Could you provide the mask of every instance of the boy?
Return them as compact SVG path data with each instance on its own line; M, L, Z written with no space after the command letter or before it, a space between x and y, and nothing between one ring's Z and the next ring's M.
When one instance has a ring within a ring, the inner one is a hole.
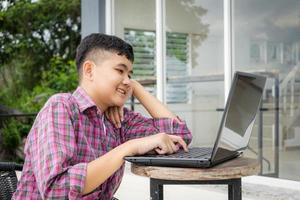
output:
M185 123L181 121L161 103L147 92L138 82L130 79L132 73L133 51L131 46L119 38L102 34L91 34L82 40L77 49L76 61L79 77L79 85L73 94L57 94L51 97L39 113L28 136L25 147L25 161L22 175L13 199L95 199L108 200L112 198L120 183L124 169L124 156L144 154L153 150L160 154L169 154L177 151L180 146L187 151L187 146L183 139L189 143L191 139L191 134ZM148 118L122 107L130 95L134 95L150 114L153 118Z

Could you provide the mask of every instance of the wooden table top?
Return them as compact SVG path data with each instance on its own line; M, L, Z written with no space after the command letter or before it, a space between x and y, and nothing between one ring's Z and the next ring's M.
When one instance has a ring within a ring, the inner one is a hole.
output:
M171 180L222 180L227 179L240 178L244 176L257 175L260 171L260 165L257 159L255 159L244 157L240 157L234 159L215 166L211 168L188 168L166 167L150 166L146 166L131 164L131 172L137 175L158 179Z

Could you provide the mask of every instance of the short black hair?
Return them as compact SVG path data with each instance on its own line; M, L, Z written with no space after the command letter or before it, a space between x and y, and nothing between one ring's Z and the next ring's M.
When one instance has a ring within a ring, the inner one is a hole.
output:
M83 63L88 55L93 51L98 50L102 50L114 53L116 53L119 55L124 56L130 61L133 63L134 59L133 49L132 46L123 40L115 36L103 34L101 33L92 33L84 38L82 40L77 48L76 55L76 64L78 73L80 74L81 68Z

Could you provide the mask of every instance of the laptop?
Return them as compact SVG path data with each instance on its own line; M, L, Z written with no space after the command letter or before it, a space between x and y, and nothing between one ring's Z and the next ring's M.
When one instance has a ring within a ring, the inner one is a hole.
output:
M204 168L208 168L224 162L237 157L241 155L248 145L258 109L259 109L262 96L266 82L266 77L254 74L242 72L236 72L233 80L222 117L216 139L213 147L197 147L189 148L189 152L186 152L180 149L178 152L168 155L160 155L156 154L152 155L126 156L125 160L136 164L154 166L181 167Z

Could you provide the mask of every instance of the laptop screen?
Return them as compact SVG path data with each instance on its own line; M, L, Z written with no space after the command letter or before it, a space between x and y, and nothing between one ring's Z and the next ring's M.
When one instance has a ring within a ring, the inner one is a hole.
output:
M220 129L221 133L219 133L220 145L218 146L231 150L237 150L242 149L247 147L250 137L254 123L256 114L258 110L266 81L266 77L245 73L237 72L233 81L230 92L229 94Z

